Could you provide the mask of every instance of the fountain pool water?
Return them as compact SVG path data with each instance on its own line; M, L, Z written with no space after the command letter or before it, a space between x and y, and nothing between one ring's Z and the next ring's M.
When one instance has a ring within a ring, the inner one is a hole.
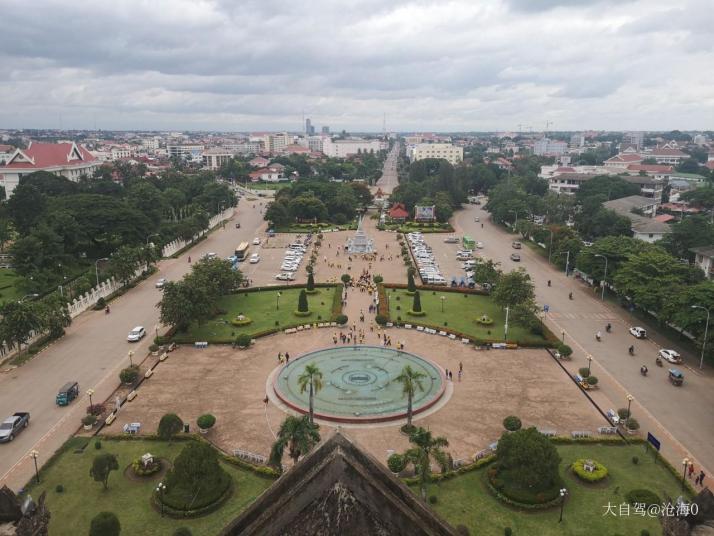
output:
M445 380L441 369L430 361L408 352L385 347L361 346L336 346L306 353L280 369L273 382L274 391L282 402L300 412L307 413L309 406L309 390L301 394L298 379L308 364L315 364L323 374L323 387L314 398L315 416L321 419L342 422L379 422L400 419L406 415L408 399L402 392L404 386L394 379L400 375L405 365L409 365L414 370L425 374L421 380L423 391L417 388L413 398L413 410L416 414L434 405L443 395L445 388Z

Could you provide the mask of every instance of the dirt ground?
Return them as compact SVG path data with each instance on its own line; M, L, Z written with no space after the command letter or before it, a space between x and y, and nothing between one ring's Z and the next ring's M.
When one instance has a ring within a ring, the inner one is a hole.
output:
M462 362L465 372L460 383L455 372L452 388L444 403L415 419L416 423L449 440L453 459L467 459L500 437L503 417L514 414L523 420L524 425L556 430L561 435L576 430L595 430L607 424L552 359L544 350L501 350L479 351L470 346L436 335L428 335L411 330L391 328L386 331L393 341L404 341L406 350L433 361L443 368L457 371ZM167 412L175 412L194 428L197 416L212 412L218 419L208 437L228 452L238 448L267 456L276 431L286 413L273 398L265 405L267 379L278 365L277 352L289 351L293 359L305 352L332 345L333 329L322 328L289 335L279 334L259 339L250 350L234 350L227 346L212 346L206 349L181 347L156 369L155 374L140 387L137 398L122 408L114 425L105 430L116 434L126 422L142 422L142 433L155 433L160 417ZM400 451L407 446L407 440L399 431L400 421L392 424L366 425L342 425L343 430L380 459L385 460L390 450ZM378 344L378 335L367 328L366 344ZM322 423L325 435L336 424Z

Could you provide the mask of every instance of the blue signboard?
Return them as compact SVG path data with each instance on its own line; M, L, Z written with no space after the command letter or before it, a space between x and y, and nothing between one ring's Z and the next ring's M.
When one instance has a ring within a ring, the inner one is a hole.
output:
M648 431L647 437L647 441L658 451L659 451L661 445L659 440L649 432Z

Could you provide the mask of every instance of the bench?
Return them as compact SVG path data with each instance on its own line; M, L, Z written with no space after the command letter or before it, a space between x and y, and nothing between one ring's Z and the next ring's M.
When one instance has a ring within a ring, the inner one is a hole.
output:
M539 432L543 435L547 437L553 437L557 435L555 430L547 429L538 429Z
M141 426L141 423L135 422L133 423L128 423L123 426L123 432L128 434L133 435L137 434L140 430Z
M571 434L572 438L576 439L577 438L584 438L591 437L591 432L587 431L572 431Z
M406 324L403 326L407 329L411 329L412 327L412 325L410 324Z
M617 427L607 427L603 426L598 428L598 433L605 435L613 435L617 433Z
M208 347L208 342L206 341L197 341L194 343L194 347L203 349Z
M235 449L233 452L234 456L254 464L265 464L267 461L266 457L264 456L240 449Z

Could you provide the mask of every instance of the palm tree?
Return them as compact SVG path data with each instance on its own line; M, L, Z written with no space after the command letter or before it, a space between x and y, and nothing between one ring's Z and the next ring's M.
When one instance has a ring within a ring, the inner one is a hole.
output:
M431 432L423 428L419 427L410 434L409 440L414 446L406 451L405 456L408 461L414 465L415 471L419 479L422 499L426 500L426 483L431 475L430 464L432 457L441 467L443 473L450 465L449 455L441 449L449 446L448 440L444 437L432 437Z
M300 392L303 393L309 388L309 415L310 423L314 424L314 396L323 388L323 375L319 368L313 364L307 364L303 372L298 378L298 384L300 388Z
M401 374L395 378L395 381L402 383L403 389L403 395L408 396L407 421L407 428L411 428L412 424L412 416L413 412L412 405L414 395L417 389L420 391L424 390L422 382L422 379L427 377L425 373L413 369L407 364L402 370Z
M307 454L320 440L320 436L315 425L310 422L308 416L297 417L295 416L288 416L281 424L276 440L272 447L269 460L269 464L275 467L280 467L285 447L288 447L290 457L295 464L301 456Z

